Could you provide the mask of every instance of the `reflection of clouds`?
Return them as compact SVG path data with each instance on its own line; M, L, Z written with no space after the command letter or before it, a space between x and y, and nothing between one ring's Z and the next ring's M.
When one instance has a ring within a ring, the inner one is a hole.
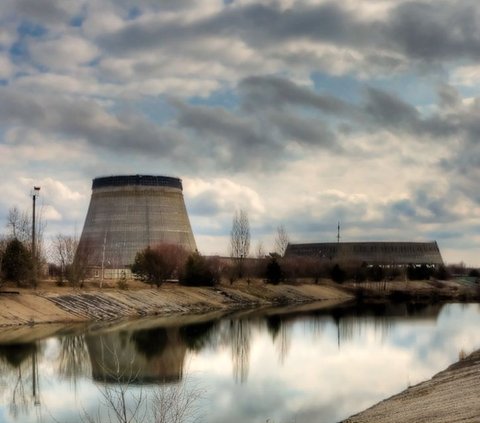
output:
M358 320L338 349L338 330L333 320L328 317L313 320L315 324L309 325L309 319L294 322L291 334L291 348L284 365L280 368L270 336L255 331L251 341L250 367L248 385L236 386L216 368L210 381L210 398L216 398L221 388L222 406L212 410L207 421L216 422L226 421L237 422L250 421L254 418L260 421L270 418L276 421L288 421L294 419L304 422L335 421L366 408L379 401L404 389L410 384L429 378L457 359L460 347L470 351L480 346L479 311L476 305L463 306L445 306L438 320L416 318L412 320L393 316L386 322L380 318L376 320L370 317ZM192 360L192 367L201 364L197 369L209 374L211 366L200 355ZM224 374L228 374L228 365L224 362ZM276 404L271 408L263 406Z
M340 312L335 319L328 313L311 317L271 319L269 328L265 319L222 320L210 333L205 325L200 329L209 337L190 339L191 347L182 353L189 362L189 378L207 388L206 397L201 400L205 415L204 421L213 423L226 421L234 423L273 420L277 422L335 422L365 408L422 380L427 379L456 360L461 349L469 352L480 347L480 308L476 305L447 305L438 313L428 309L410 318L405 317L400 306L388 317L375 313ZM62 346L56 339L40 342L39 366L43 420L48 422L53 415L58 421L79 422L82 408L95 413L99 398L97 390L86 375L79 374L76 395L67 381L59 378L58 363ZM16 420L5 414L5 392L1 395L0 422L31 423L36 422L35 409ZM248 368L248 379L242 384L237 384L232 374L236 370L240 374ZM282 363L279 356L279 344L285 341L289 346L288 353L284 354ZM168 344L160 355L174 346ZM8 379L8 374L2 374L3 381ZM178 332L167 328L168 334ZM338 343L339 332L341 336L340 349Z

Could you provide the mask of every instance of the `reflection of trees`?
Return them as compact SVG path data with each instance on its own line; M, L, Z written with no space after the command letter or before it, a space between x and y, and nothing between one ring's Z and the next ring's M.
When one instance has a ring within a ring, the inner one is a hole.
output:
M89 362L87 349L84 336L67 336L60 339L59 367L58 371L59 375L72 382L76 388L77 378L88 373L89 367Z
M197 403L203 392L196 386L189 387L185 380L172 384L155 386L152 390L144 391L143 387L136 386L134 378L126 379L122 377L117 379L117 383L98 386L102 401L95 414L84 413L82 420L88 423L102 423L106 421L110 423L181 423L198 421L199 408ZM118 376L112 373L109 377L113 381ZM133 368L129 373L133 375Z
M29 406L39 404L38 380L37 351L37 345L34 343L24 343L22 344L12 344L0 346L0 368L2 377L6 378L4 385L12 388L9 409L12 416L17 419L20 414L28 411ZM29 391L31 385L31 395Z
M382 342L387 338L392 329L398 321L420 319L426 321L430 320L435 321L442 307L440 304L406 303L383 303L379 304L367 304L362 306L340 307L329 311L330 315L333 319L337 328L338 343L340 347L342 342L350 341L356 337L360 337L364 335L366 331L373 329L375 336L378 336Z
M229 331L232 356L233 366L233 372L235 380L242 383L246 381L248 376L250 346L251 328L249 322L245 320L238 319L236 320L231 320Z
M274 342L278 352L280 363L283 364L287 356L290 349L291 339L289 327L287 322L283 322L280 316L276 315L266 316L267 329L271 336Z
M180 333L183 340L187 346L190 350L198 352L212 344L212 336L214 332L217 327L217 321L208 321L199 323L187 325L180 328Z

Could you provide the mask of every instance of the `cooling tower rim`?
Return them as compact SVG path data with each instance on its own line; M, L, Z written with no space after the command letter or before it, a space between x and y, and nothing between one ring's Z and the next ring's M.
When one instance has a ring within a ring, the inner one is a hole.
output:
M183 190L182 182L181 178L161 175L153 175L136 174L132 175L116 175L102 176L94 178L92 182L92 190L103 188L109 188L135 186L158 187L171 187Z

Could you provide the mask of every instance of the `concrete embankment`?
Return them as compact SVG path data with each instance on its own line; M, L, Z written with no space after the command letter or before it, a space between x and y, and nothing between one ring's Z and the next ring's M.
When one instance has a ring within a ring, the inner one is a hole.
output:
M123 318L132 318L150 315L160 315L194 313L203 313L211 311L281 304L289 304L308 303L325 300L334 300L345 301L351 299L351 295L333 286L307 284L303 285L281 285L275 286L258 283L247 284L241 283L232 287L222 286L210 288L184 287L172 284L167 284L157 289L147 289L121 290L112 288L106 289L90 289L86 290L56 289L19 290L19 294L0 294L0 327L19 325L29 325L42 323L77 322L99 320L113 320Z
M409 388L401 393L383 401L364 411L347 419L342 423L369 423L373 422L386 423L450 423L454 422L471 423L480 423L480 349L436 375L431 379Z

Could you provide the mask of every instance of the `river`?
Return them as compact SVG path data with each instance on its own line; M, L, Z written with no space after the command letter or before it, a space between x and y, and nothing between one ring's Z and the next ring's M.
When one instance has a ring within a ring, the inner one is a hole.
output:
M118 421L136 412L134 422L223 422L327 423L336 422L412 385L429 378L455 361L462 355L480 348L480 306L475 304L418 305L405 304L345 306L316 309L309 307L252 310L223 315L184 316L176 318L153 318L104 324L97 323L78 325L32 327L0 334L0 394L0 423Z

